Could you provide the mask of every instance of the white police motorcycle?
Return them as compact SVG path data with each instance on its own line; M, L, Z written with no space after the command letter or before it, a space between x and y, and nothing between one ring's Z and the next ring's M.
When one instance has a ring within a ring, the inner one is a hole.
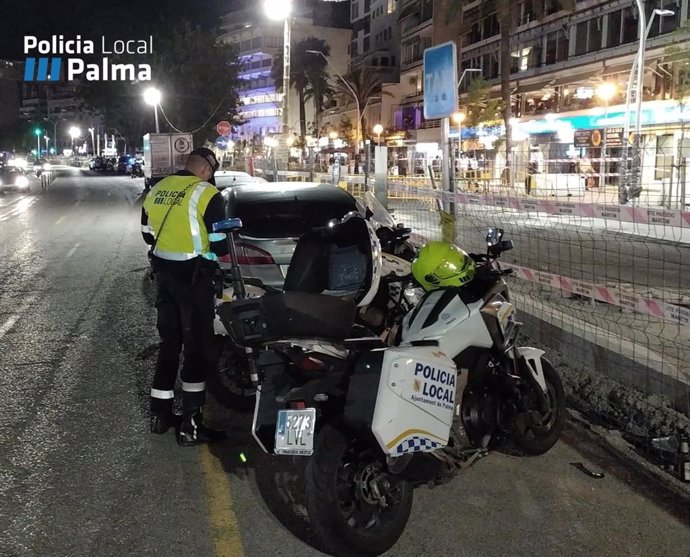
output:
M402 296L403 283L400 279L410 274L410 264L416 250L409 240L411 230L396 222L392 216L370 192L365 192L360 214L372 224L381 245L381 275L385 277L368 303L359 305L355 328L360 328L359 334L380 335L388 344L392 344L397 336L402 316L410 309L410 301L421 296L420 289L408 285L406 298ZM236 410L246 411L254 408L255 385L250 379L242 347L237 345L233 336L220 319L221 312L217 311L214 324L218 350L216 372L212 377L210 387L219 403ZM269 291L278 291L253 278L243 278L244 297L257 298ZM228 276L216 303L217 309L236 298L233 280ZM287 281L287 289L292 288L291 281Z
M565 421L565 396L559 376L540 349L516 346L519 325L504 278L510 271L501 269L497 260L513 243L502 239L502 230L492 230L487 237L488 254L473 255L467 267L477 266L473 277L463 276L457 286L446 286L454 281L440 271L454 268L441 261L437 267L424 262L424 247L417 258L430 268L418 279L428 290L419 303L404 317L397 345L388 347L379 337L351 337L357 310L371 302L382 278L380 244L372 226L363 218L353 218L335 227L311 230L299 242L289 268L285 291L223 305L220 318L245 350L257 392L252 434L264 451L277 455L300 455L310 459L306 469L306 498L310 521L327 549L334 555L379 555L392 547L403 532L411 510L414 486L442 484L494 449L509 449L535 455L547 452L558 440ZM236 218L216 224L215 231L233 232L242 226ZM242 287L238 268L233 273L238 292Z

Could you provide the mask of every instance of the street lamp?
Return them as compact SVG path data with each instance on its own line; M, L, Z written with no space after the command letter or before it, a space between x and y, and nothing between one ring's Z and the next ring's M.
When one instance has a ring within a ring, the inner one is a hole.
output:
M356 93L349 83L334 67L322 51L315 50L306 50L307 53L319 55L322 57L331 68L334 73L336 74L351 93L355 101L357 112L357 122L356 131L355 150L354 148L355 155L359 154L359 144L361 120L362 116L359 100Z
M39 128L34 128L34 133L36 137L37 145L37 158L40 158L41 153L40 144L40 138L42 134L42 130Z
M663 17L675 16L675 12L668 9L653 9L649 23L645 28L645 10L643 0L635 0L638 11L638 32L640 39L637 54L631 69L627 87L624 133L625 146L624 161L625 180L619 186L619 200L622 204L627 202L628 194L625 181L631 181L635 182L633 191L638 189L637 184L639 171L641 163L640 156L641 112L644 72L644 63L646 43L655 16ZM627 152L630 146L630 106L634 81L635 83L635 127L632 158ZM630 173L631 162L633 167Z
M80 128L76 126L71 126L68 132L70 137L71 137L71 142L72 156L74 156L74 140L79 137L81 136L81 130Z
M44 138L46 145L46 153L48 156L49 152L49 141L50 139L48 135L45 135Z
M461 135L462 131L462 123L465 121L466 117L465 113L461 112L457 112L452 115L453 122L457 124L458 128L458 142L459 150L462 150L462 139Z
M53 120L49 118L45 117L43 119L44 121L52 123L54 128L54 133L53 137L54 145L54 149L56 150L56 154L59 147L59 141L57 133L57 127L59 122L64 121L64 118L58 118L57 120Z
M373 126L373 132L378 135L377 136L377 146L380 146L380 137L382 133L384 130L383 126L381 124L377 124Z
M289 108L290 74L291 42L291 32L290 17L292 9L292 0L264 0L264 10L267 17L275 21L284 21L283 68L283 112L282 133L287 133L289 126Z
M442 137L443 159L445 162L445 170L442 175L443 183L443 189L446 191L451 191L455 181L455 157L451 156L450 123L449 117L442 120ZM459 150L462 146L461 131L461 124L465 118L465 114L458 112L452 116L453 120L458 124L459 130ZM482 70L478 68L465 68L460 76L457 86L459 90L467 73L480 73L481 75ZM454 211L452 203L449 207ZM508 154L506 154L506 160L509 160ZM459 117L462 120L458 121Z
M156 133L160 133L159 128L159 122L158 117L157 108L160 103L161 99L161 92L157 89L153 87L148 87L144 92L143 96L146 103L154 107Z

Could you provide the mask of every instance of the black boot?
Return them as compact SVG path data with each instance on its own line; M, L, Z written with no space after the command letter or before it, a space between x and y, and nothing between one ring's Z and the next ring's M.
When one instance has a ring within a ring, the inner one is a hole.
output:
M192 446L204 443L209 443L218 441L224 438L223 432L212 430L206 427L203 423L202 412L198 411L184 417L180 426L178 437L178 444L181 446Z
M170 427L174 426L176 421L174 415L170 412L165 412L163 413L152 413L151 417L150 426L151 432L155 434L163 434L167 432Z

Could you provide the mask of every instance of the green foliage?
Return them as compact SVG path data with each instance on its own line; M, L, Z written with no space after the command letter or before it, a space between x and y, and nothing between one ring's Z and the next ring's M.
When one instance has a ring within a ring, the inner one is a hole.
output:
M207 139L216 139L215 127L218 121L226 120L233 124L241 123L238 114L239 98L237 92L239 67L236 46L218 42L214 36L184 22L165 39L160 40L161 44L154 61L154 76L163 92L164 97L161 103L170 122L177 128L183 131L193 131L203 126L195 135L195 141L200 143Z
M334 84L336 91L347 96L348 99L353 99L353 90L361 108L363 108L369 98L382 95L389 96L391 93L382 91L383 79L382 74L377 72L366 66L360 66L356 67L352 67L343 75L344 81L340 78L336 76Z
M352 67L341 77L336 77L334 84L335 90L345 96L348 102L353 101L355 96L359 104L362 120L360 123L360 128L365 137L368 127L364 117L364 107L369 99L376 96L392 96L391 92L382 90L383 78L382 74L369 67L363 66Z
M343 116L340 121L338 125L337 131L340 139L344 139L349 142L354 142L355 138L355 127L352 119L346 116Z
M492 123L500 120L503 107L503 103L501 99L491 96L490 86L483 77L479 77L472 80L468 88L467 96L461 103L466 115L465 121L463 125L473 127L481 123Z
M312 99L317 115L322 111L326 99L330 91L328 81L327 62L322 56L309 52L309 50L322 52L326 57L330 55L330 47L325 40L314 37L308 37L291 45L290 68L290 87L296 90L299 100L300 124L300 134L304 137L307 133L306 110L306 102ZM271 76L279 90L283 90L283 54L274 57L271 72Z
M665 49L665 61L672 63L673 88L673 97L682 102L685 98L690 97L690 22L686 21L673 32L674 38L674 43Z
M157 35L156 50L152 61L152 81L135 83L123 82L81 82L76 91L84 109L103 114L107 129L116 128L129 144L140 145L144 134L155 130L153 108L143 102L143 91L150 86L158 87L162 92L161 109L175 128L185 132L194 131L195 144L201 145L206 140L216 138L215 123L224 119L236 124L240 123L237 110L239 99L237 93L239 69L235 47L218 42L212 33L205 32L185 21L168 28L167 33ZM166 121L159 108L160 132L175 131Z

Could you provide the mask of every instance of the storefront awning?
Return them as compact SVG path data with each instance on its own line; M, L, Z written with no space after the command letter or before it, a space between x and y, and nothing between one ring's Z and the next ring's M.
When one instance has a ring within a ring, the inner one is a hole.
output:
M581 82L589 80L594 77L600 74L602 68L597 68L585 72L581 72L576 74L572 74L561 77L554 79L550 82L550 86L553 87L568 85L573 84L577 84Z
M629 73L632 67L632 62L629 63L616 65L614 66L604 67L599 74L602 77L616 74L621 73Z
M539 91L550 85L551 79L547 80L536 82L530 84L518 83L518 86L512 92L512 94L522 94L526 93Z

